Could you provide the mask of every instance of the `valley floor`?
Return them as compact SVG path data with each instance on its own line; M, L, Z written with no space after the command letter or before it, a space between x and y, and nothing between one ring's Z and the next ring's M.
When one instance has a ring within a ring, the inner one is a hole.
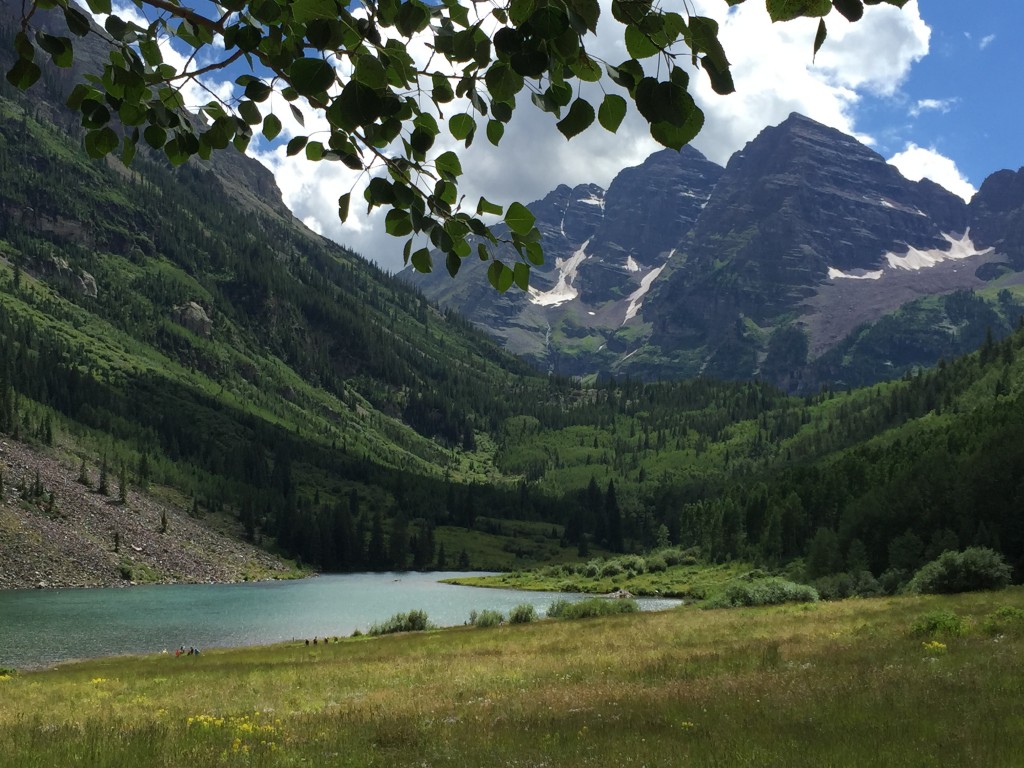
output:
M577 621L552 620L486 629L469 627L375 638L361 637L310 647L300 644L210 652L198 657L161 656L96 660L38 673L0 675L0 766L290 766L814 766L1019 766L1024 749L1024 588L948 597L885 598L769 608L702 611L696 608Z

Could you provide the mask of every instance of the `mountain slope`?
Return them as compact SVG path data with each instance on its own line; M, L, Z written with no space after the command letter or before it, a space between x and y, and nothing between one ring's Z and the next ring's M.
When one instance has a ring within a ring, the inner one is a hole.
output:
M781 124L764 130L721 170L690 150L657 153L639 167L624 170L603 196L584 186L573 194L566 188L530 206L541 220L549 220L553 198L583 200L600 209L600 221L566 239L561 230L545 230L550 266L538 271L532 296L501 297L499 311L481 311L488 291L482 273L456 284L434 277L418 282L429 297L460 310L514 350L555 371L576 374L614 372L656 379L708 375L737 379L758 376L794 392L875 382L974 349L989 327L998 338L1009 332L1024 312L1020 291L1024 238L1020 234L1021 190L1016 173L996 173L970 205L930 181L912 182L855 139L795 113ZM962 291L974 291L985 306L966 311Z

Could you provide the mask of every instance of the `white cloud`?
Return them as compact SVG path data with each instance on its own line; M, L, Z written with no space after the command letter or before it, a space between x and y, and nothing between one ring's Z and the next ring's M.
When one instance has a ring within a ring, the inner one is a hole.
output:
M979 42L979 49L983 50L987 48L996 38L996 34L990 34L982 38Z
M924 148L910 142L904 150L891 157L888 162L893 165L907 178L916 181L926 177L967 201L975 194L976 189L961 173L953 160L943 155L933 148Z
M937 111L944 114L949 112L953 105L959 101L958 97L943 99L924 99L918 100L909 110L910 117L917 117L925 111Z
M721 0L690 0L695 13L715 18L720 24L720 35L731 62L737 92L725 97L714 94L705 72L691 73L691 92L705 113L705 126L693 145L720 164L767 126L779 123L794 110L871 143L871 137L856 133L856 110L862 94L894 95L915 61L927 54L930 31L913 0L900 10L888 5L868 6L862 21L852 25L835 12L827 18L829 37L815 60L812 54L816 20L772 24L762 2L729 7ZM537 200L560 183L572 185L590 182L606 187L621 168L637 164L658 148L642 119L632 107L617 134L611 135L596 124L568 143L555 128L555 117L535 109L524 90L498 149L487 142L481 121L475 143L468 149L438 142L434 150L458 149L465 173L461 184L467 207L474 210L479 195L501 204ZM401 267L402 240L385 235L381 210L368 215L361 194L368 178L333 162L309 163L302 157L286 157L283 149L254 140L250 152L274 172L286 203L298 217L329 237L393 270ZM628 58L622 39L622 27L612 20L611 0L603 0L597 37L586 45L591 55L615 64ZM282 100L274 100L274 111L283 123L282 136L306 135L327 125L313 110L304 109L306 128L299 126ZM343 227L337 219L337 196L351 190L353 199L349 221ZM596 105L602 97L602 85L584 83L579 93ZM420 40L407 47L417 61L424 62L431 53ZM451 103L443 111L446 120L460 108ZM209 100L194 92L187 95L191 103ZM611 83L603 83L608 92L620 90Z

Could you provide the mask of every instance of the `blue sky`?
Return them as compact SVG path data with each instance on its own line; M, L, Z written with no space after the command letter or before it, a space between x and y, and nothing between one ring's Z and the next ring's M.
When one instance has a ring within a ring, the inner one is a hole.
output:
M977 188L988 174L1003 168L1017 169L1024 165L1024 47L1020 36L1024 29L1024 3L1019 0L975 0L969 4L953 0L924 0L919 4L921 17L931 29L928 54L912 66L901 87L900 99L869 97L857 111L857 129L876 137L876 149L887 158L904 149L908 142L934 149L953 160L964 176Z

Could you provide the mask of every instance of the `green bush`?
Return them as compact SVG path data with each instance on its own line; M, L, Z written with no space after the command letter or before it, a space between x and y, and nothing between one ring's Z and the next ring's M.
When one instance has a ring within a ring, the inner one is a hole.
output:
M423 631L434 627L429 623L427 613L421 610L413 610L409 612L397 614L382 623L371 625L366 634L373 636L404 632Z
M822 600L834 600L852 597L869 597L876 596L882 593L882 589L879 583L868 570L855 573L838 573L822 577L814 581L813 585Z
M637 612L639 608L635 600L627 599L592 598L577 602L571 602L564 600L557 600L551 604L547 612L547 617L570 619L578 619Z
M601 565L600 574L603 577L607 577L621 575L624 571L624 569L619 561L615 560L610 560Z
M647 568L646 561L644 557L637 555L627 555L617 559L624 571L631 571L635 574L641 574L645 572Z
M666 559L659 554L652 554L647 557L645 563L647 571L651 573L664 572L668 566Z
M1017 635L1024 633L1024 609L1011 606L1003 606L987 616L981 624L982 631L991 636L1010 634Z
M1010 582L1012 570L1005 562L1002 555L990 549L981 547L972 547L960 552L943 552L939 557L920 568L907 585L906 590L911 593L920 594L943 594L982 590L991 590L1005 588Z
M767 578L749 582L741 580L729 584L722 593L708 601L703 608L724 608L775 605L791 602L817 602L819 598L818 592L812 587L776 578Z
M515 606L510 612L509 618L510 624L521 624L533 622L537 617L535 608L532 604L526 603Z
M949 610L935 610L922 615L911 624L911 633L916 636L923 637L961 637L968 634L970 628L968 622L962 617Z
M484 628L498 626L504 621L504 616L501 612L493 610L484 610L480 612L473 611L470 617L470 621L473 626Z

